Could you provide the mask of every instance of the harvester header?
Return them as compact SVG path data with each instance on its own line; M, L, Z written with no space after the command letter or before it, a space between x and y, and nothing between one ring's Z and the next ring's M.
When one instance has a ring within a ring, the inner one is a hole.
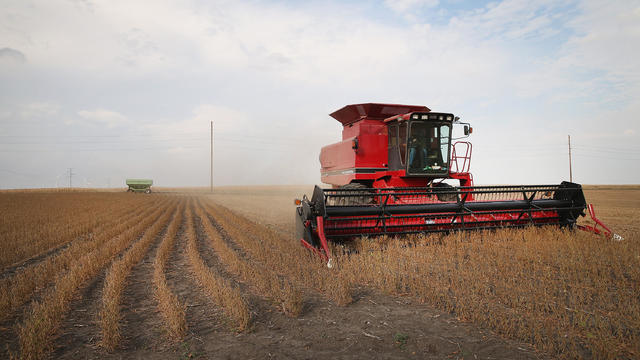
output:
M366 103L345 106L330 115L343 124L342 141L322 147L320 157L322 182L331 185L331 190L316 186L311 199L296 200L296 231L302 245L315 251L328 261L332 258L326 241L345 242L360 236L392 235L515 227L552 225L572 228L576 227L620 239L595 217L592 205L587 206L581 185L569 182L553 185L475 186L470 170L472 146L466 139L473 132L470 124L462 121L452 113L433 112L425 106L390 104ZM596 226L578 226L576 220L588 210ZM460 127L461 137L453 138L454 127Z

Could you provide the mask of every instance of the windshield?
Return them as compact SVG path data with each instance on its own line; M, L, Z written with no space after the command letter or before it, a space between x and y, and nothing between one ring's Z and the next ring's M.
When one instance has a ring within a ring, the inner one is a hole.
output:
M410 129L408 145L409 152L408 157L408 173L413 174L421 174L444 173L448 172L449 152L450 124L418 121L415 121L410 123Z

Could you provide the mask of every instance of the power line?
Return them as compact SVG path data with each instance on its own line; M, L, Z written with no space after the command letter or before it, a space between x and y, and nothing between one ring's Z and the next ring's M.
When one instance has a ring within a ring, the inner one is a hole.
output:
M40 134L36 135L30 134L26 135L16 134L4 135L0 135L0 138L74 138L78 137L85 138L98 138L121 137L140 137L161 136L165 135L155 135L143 132L144 133L134 134L130 133L124 134L117 134L109 135L105 134L97 135L66 135L62 134L58 135L42 135ZM199 135L199 132L171 131L171 136L184 135Z
M154 135L150 134L138 135L133 134L115 135L0 135L0 138L42 138L46 139L51 138L55 139L68 138L118 138L125 139L129 137L143 137L148 140L129 140L132 141L138 142L145 141L163 141L186 140L193 140L204 141L210 139L207 137L195 136L201 134L191 133L184 133L182 134L193 135L196 137L182 138L173 133L169 135ZM305 142L299 137L288 137L268 135L234 134L222 135L218 134L215 138L244 139L248 139L267 140L269 139L299 142ZM25 144L37 144L41 142L25 142ZM162 139L152 139L155 137L158 137Z
M179 139L172 138L170 139L153 139L141 140L119 141L43 141L35 142L31 141L27 142L2 142L3 145L55 145L76 144L108 144L131 143L153 143L157 142L161 143L164 142L187 141L205 141L209 139L205 138Z
M25 142L8 142L0 143L0 145L50 145L55 146L91 144L94 145L123 145L146 144L150 145L163 144L169 145L172 147L181 146L186 143L190 146L197 144L204 144L209 138L192 138L190 139L158 139L136 140L124 141L126 140L102 141L47 141L35 142L31 141ZM215 140L225 143L248 143L255 144L279 146L283 145L288 146L303 145L307 143L301 139L293 140L286 138L275 138L253 137L249 136L243 137L221 137L217 136ZM11 152L8 149L0 150L6 152Z
M188 149L199 149L204 146L178 146L162 147L132 148L110 148L80 149L28 149L6 150L0 150L0 153L29 153L52 152L118 152L125 151L123 152L132 151L149 151L168 150L177 148Z
M7 173L25 177L37 178L41 178L42 177L41 175L24 173L7 169L0 169L0 171Z
M583 154L574 154L574 156L583 157L595 158L611 160L633 161L640 161L640 158L630 158L610 157L602 156Z
M72 147L58 148L54 147L45 149L35 149L31 148L25 149L0 149L0 153L17 153L24 152L28 153L41 152L75 152L128 151L163 150L168 150L176 148L189 149L199 149L205 146L204 142L198 145L185 145L178 143L167 141L165 146L159 146L127 147L119 148L115 147L107 148L78 148ZM252 150L264 150L269 151L288 150L294 147L306 144L305 142L288 142L284 141L259 139L255 140L247 141L247 139L239 140L215 137L215 140L223 144L224 147L237 148L242 148ZM91 142L91 144L107 144L103 142ZM243 146L238 146L235 144L242 145L249 145L249 147ZM60 143L54 145L69 145ZM127 145L133 143L122 143Z
M626 149L615 148L593 147L587 147L578 145L574 145L575 148L580 149L586 151L598 152L615 153L620 154L618 153L627 154L640 154L640 150Z
M166 151L176 149L203 149L207 146L203 144L202 146L180 146L162 147L140 148L121 148L87 149L29 149L7 150L0 150L0 153L39 153L50 152L63 153L68 152L72 153L93 152L123 152L162 151ZM228 149L235 149L269 152L289 153L292 151L293 145L289 145L289 148L267 147L251 147L231 145L221 147Z

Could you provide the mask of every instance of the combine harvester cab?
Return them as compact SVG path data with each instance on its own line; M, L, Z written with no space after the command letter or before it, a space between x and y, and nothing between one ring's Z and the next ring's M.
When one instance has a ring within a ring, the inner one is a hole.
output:
M369 103L346 106L330 115L343 124L342 141L322 148L320 156L322 182L332 185L331 190L316 186L311 199L296 200L296 235L304 246L317 253L331 265L331 255L327 241L346 242L360 236L399 235L409 234L549 225L582 229L620 239L595 217L592 205L587 206L581 185L569 182L551 185L474 186L470 166L472 147L470 142L460 140L469 136L472 131L470 124L462 122L451 113L433 113L427 107L419 106ZM578 216L584 216L587 208L596 225L577 226ZM452 138L454 126L461 127L462 133L460 138ZM444 180L458 181L458 187L447 184Z

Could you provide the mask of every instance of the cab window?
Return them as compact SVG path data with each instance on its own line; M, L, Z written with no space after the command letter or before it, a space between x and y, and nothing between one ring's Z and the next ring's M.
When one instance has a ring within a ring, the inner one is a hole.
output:
M449 124L438 123L423 121L415 121L410 124L408 145L408 172L412 174L418 174L441 173L448 171L450 126Z
M399 145L400 159L401 163L404 167L405 164L407 151L407 122L403 122L399 124L399 135L398 133L399 141Z

